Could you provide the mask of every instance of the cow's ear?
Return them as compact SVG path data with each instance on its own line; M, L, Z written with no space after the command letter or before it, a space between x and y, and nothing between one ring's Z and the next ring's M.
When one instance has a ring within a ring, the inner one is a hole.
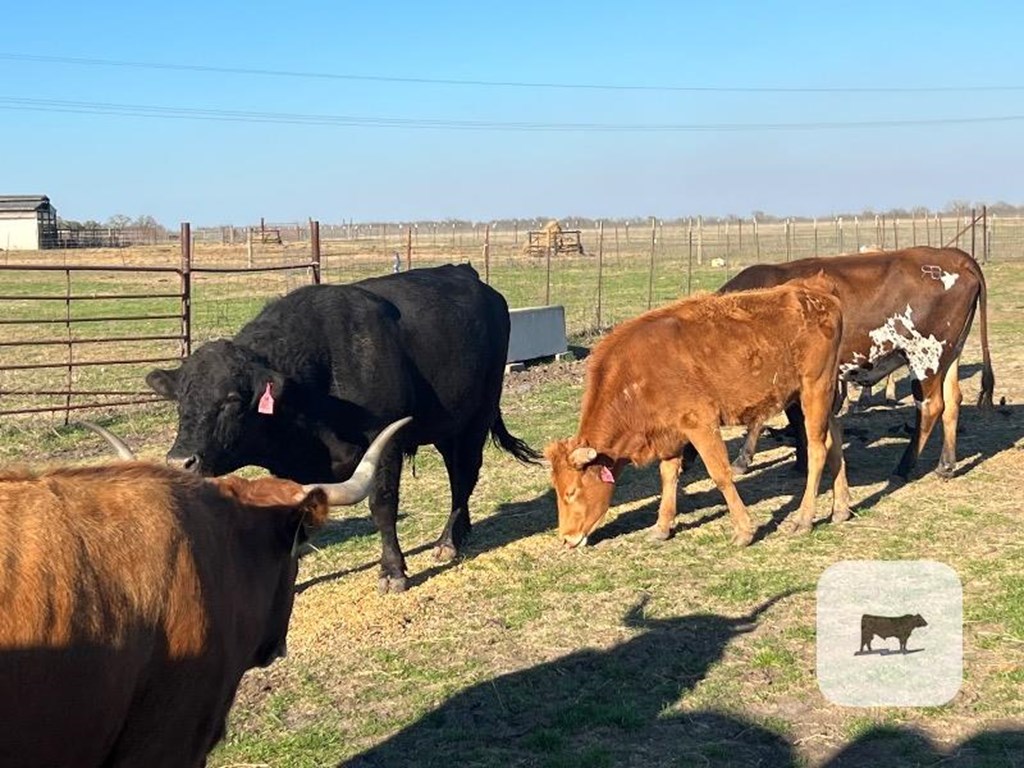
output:
M291 539L291 551L292 557L297 558L309 553L313 549L308 543L312 532L323 526L327 519L329 509L326 492L322 489L316 488L308 493L304 493L297 498L289 523L289 527L292 532Z
M177 400L177 388L180 369L155 369L145 376L145 382L158 394L165 398L172 400Z
M323 526L328 518L329 509L327 493L321 488L315 488L306 494L296 505L296 514L303 524L310 529L317 529Z

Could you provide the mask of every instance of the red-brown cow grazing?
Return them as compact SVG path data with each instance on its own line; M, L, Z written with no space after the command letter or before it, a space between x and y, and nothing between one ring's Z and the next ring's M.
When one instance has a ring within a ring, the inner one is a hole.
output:
M835 393L842 317L837 298L814 289L827 282L818 280L771 289L689 299L646 313L617 327L597 345L589 361L578 435L546 446L558 508L560 537L571 547L584 543L609 507L616 479L625 465L661 460L662 497L653 536L663 540L672 534L676 512L676 487L682 449L692 443L728 504L736 544L748 545L755 535L751 519L734 486L720 425L756 424L798 399L804 411L810 459L805 494L790 529L801 532L811 529L815 498L826 457L834 477L833 521L846 520L850 514L840 429L830 411Z
M742 271L720 289L720 293L770 287L823 272L833 281L844 312L844 331L840 357L840 373L844 380L872 386L897 368L909 366L917 409L916 428L895 472L907 479L939 418L943 423L943 447L936 471L940 476L951 476L956 466L956 431L961 399L957 361L969 332L976 308L980 307L983 366L978 406L991 407L994 385L987 335L986 285L980 267L967 253L953 248L918 247L896 251L877 251L771 265L755 265ZM744 472L754 453L759 427L752 430L734 468ZM795 406L786 411L792 422L798 425L801 411Z
M329 498L354 503L370 492L366 474L395 429L383 432L356 481L313 489L275 478L248 480L231 476L208 479L160 465L136 462L43 472L11 471L0 474L0 729L0 766L32 767L199 767L224 732L225 719L244 671L283 655L297 572L296 546L304 540L306 530L324 524Z

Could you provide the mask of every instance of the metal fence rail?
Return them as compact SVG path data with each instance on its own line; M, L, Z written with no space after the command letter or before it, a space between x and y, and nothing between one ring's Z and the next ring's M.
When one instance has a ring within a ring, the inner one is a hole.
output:
M312 282L319 282L320 270L318 247L308 261L249 267L194 266L190 224L183 223L180 236L181 266L152 265L7 263L0 266L0 274L51 275L62 277L59 293L2 293L0 300L8 310L0 320L6 335L0 341L0 415L20 415L63 412L66 424L72 411L158 402L161 398L136 386L110 387L109 380L139 381L138 366L178 362L191 351L194 274L228 275L305 271ZM75 289L75 279L85 276L107 280L127 281L144 275L176 278L179 290L139 291L131 282L126 293ZM80 302L106 301L106 310L77 316L74 311ZM83 385L84 370L103 368L105 384ZM125 350L122 355L90 359L93 350L114 345ZM147 311L137 309L139 303L173 303L174 311L165 306ZM139 332L138 324L166 325L151 332ZM92 323L90 335L78 335L77 328ZM117 308L130 301L135 309L120 313ZM59 356L47 352L58 347L65 351ZM64 333L59 337L52 332L63 326ZM14 386L6 380L20 377ZM57 382L56 374L62 374L63 382ZM57 372L46 379L46 371ZM48 305L56 310L46 314ZM154 355L162 347L165 353ZM38 404L39 399L52 401Z
M194 235L189 223L182 224L175 247L159 246L82 254L83 264L76 264L62 251L63 263L37 263L48 251L27 259L5 252L0 270L0 416L49 412L68 420L72 411L117 407L158 400L141 383L153 365L176 363L189 353L194 342L235 333L269 298L321 280L340 284L408 268L471 262L483 279L504 294L512 308L552 303L564 305L569 334L597 332L651 307L697 291L713 290L746 265L852 252L864 246L889 249L919 244L959 246L985 264L1024 256L1024 217L992 216L984 209L951 215L877 216L817 220L703 219L590 221L570 219L563 224L580 232L583 254L547 252L535 257L522 253L530 230L544 222L341 225L322 229L331 236L321 243L321 225L272 225L288 235L281 244L239 238L234 246L224 242L234 236L229 228L206 229Z

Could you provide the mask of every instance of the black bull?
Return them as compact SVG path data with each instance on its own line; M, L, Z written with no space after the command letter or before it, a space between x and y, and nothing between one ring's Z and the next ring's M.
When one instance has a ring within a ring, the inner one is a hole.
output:
M470 529L468 501L478 479L487 434L521 461L535 460L539 454L507 431L499 409L510 327L507 303L500 294L483 283L470 265L448 265L338 285L307 286L270 303L233 338L203 344L176 370L153 370L145 380L155 391L178 402L179 426L168 460L207 475L224 474L246 465L259 465L278 476L309 484L347 478L374 436L397 417L412 416L413 421L381 459L370 496L370 513L382 537L381 590L400 591L406 587L405 561L395 532L403 451L410 456L419 445L433 444L442 456L449 476L452 507L436 549L438 557L452 557Z
M917 412L914 432L896 469L897 476L907 479L939 418L943 424L943 447L936 472L943 477L951 476L956 466L956 432L961 400L957 361L979 306L983 368L979 406L991 406L994 382L987 337L986 285L978 263L961 249L918 247L903 250L801 260L788 263L747 267L719 289L719 293L775 286L793 279L809 278L821 271L834 281L843 309L844 327L840 358L840 378L864 385L873 385L897 368L909 366ZM743 473L752 459L760 428L753 428L733 469ZM787 416L799 435L803 433L799 404L786 409Z

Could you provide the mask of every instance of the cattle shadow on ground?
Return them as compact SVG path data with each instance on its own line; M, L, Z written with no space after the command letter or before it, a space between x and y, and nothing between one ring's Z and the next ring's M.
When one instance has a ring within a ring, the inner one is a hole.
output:
M898 655L907 655L924 651L924 648L920 648L908 649L904 651L898 649L882 648L871 650L854 652L853 656L864 656L875 655L879 656Z
M433 711L380 744L343 763L348 768L407 765L440 766L499 763L511 765L701 765L794 765L793 746L782 736L741 717L716 711L681 712L667 708L702 681L733 639L755 629L761 616L786 594L768 600L746 615L734 618L713 614L694 614L666 619L646 618L643 598L625 615L624 624L639 633L609 650L581 650L547 663L490 679L460 692Z
M903 428L914 407L899 405L853 413L844 418L844 454L853 500L854 524L859 510L867 509L904 484L891 476L909 439ZM461 561L535 535L550 531L554 547L558 511L550 488L532 499L501 504L493 514L474 521L472 532L456 561L439 563L410 576L410 586L421 584ZM970 404L961 408L957 469L951 483L966 475L987 459L1014 446L1024 434L1024 406L997 406L987 413ZM776 533L780 523L798 509L804 486L804 475L793 471L796 451L790 445L782 455L756 457L748 473L736 481L743 501L750 506L782 496L789 497L766 518L754 516L758 527L755 542ZM589 540L594 545L653 526L661 487L656 464L642 468L628 468L617 485L612 503L618 506L652 498L649 503L621 515L595 531ZM686 490L696 482L707 479L707 472L698 458L681 477L677 533L698 529L727 515L723 496L716 488L700 491ZM371 519L367 516L332 522L325 538L319 536L312 542L320 547L375 532ZM377 559L350 568L319 576L297 585L299 591L379 566ZM938 460L942 437L935 430L919 462L917 476L932 472ZM819 496L816 526L828 525L829 495ZM761 450L779 447L779 435L761 437ZM432 540L404 550L407 556L427 551L435 544ZM742 444L743 436L727 440L728 455L735 456ZM731 533L728 523L719 528L724 541ZM821 488L827 492L831 479L827 470ZM881 483L881 487L869 492L864 489Z
M1024 729L1007 729L983 731L948 749L942 749L925 734L913 728L884 726L873 728L820 764L822 768L857 768L868 765L883 765L889 768L906 768L935 765L950 766L954 768L1012 768L1024 766Z
M908 415L913 416L913 406L894 406L850 414L844 418L844 453L856 520L858 510L868 509L906 483L891 476L910 438L904 429ZM1024 406L997 406L989 412L968 404L962 407L958 433L958 465L951 482L965 476L987 459L1016 446L1024 433ZM748 473L736 481L738 492L748 507L781 496L790 496L783 504L772 511L769 520L754 518L758 527L755 542L775 533L780 523L799 508L804 486L804 475L795 471L795 449L789 446L783 455L765 459L757 456ZM676 533L695 529L727 515L723 496L716 488L700 491L686 490L690 485L709 478L699 459L681 476ZM589 537L594 544L651 527L655 521L658 501L656 497L650 503L621 515ZM613 501L616 505L659 494L660 482L656 465L629 471L619 482ZM941 445L941 436L937 429L932 435L909 483L931 472L937 464ZM829 499L827 495L818 498L816 527L828 524ZM780 430L775 437L763 437L759 444L762 450L779 445ZM744 438L738 437L727 441L729 456L736 456ZM830 491L831 477L826 469L820 492ZM723 539L728 538L731 528L722 527ZM869 492L864 489L882 483L881 487Z
M909 439L908 428L912 428L915 411L913 405L899 405L846 415L843 420L847 466L851 485L872 484L886 479L897 463ZM1024 405L997 405L989 410L966 404L961 407L957 436L957 465L953 479L967 475L984 461L1016 445L1024 434ZM919 460L911 481L933 471L937 464L942 443L941 426L936 426ZM895 442L881 442L888 438L896 438Z

